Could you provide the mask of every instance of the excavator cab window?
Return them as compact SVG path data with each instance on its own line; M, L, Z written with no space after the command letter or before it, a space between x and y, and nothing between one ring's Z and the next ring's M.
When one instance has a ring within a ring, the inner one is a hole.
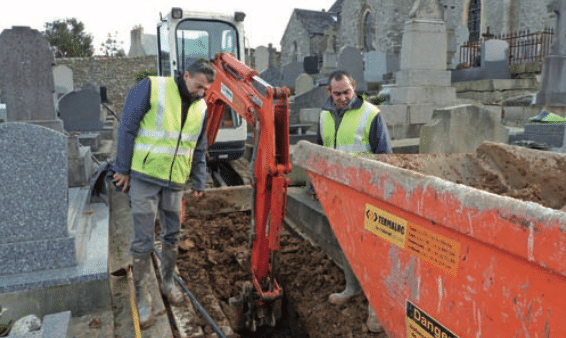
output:
M238 57L239 53L237 41L238 39L236 28L226 22L206 20L200 20L193 19L189 20L184 20L179 23L176 30L177 59L179 60L179 70L184 69L186 63L202 58L209 60L213 59L217 53L231 53Z

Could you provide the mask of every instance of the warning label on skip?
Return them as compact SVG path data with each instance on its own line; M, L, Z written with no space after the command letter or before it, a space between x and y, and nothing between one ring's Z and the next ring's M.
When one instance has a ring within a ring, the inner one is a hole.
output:
M445 327L422 310L407 300L406 322L407 336L409 338L459 338Z
M419 225L406 220L369 204L366 204L364 225L366 229L381 238L420 258L425 260L453 275L457 275L458 264L460 253L460 243L451 239L429 230Z
M407 221L385 211L370 205L366 203L365 222L365 228L371 232L387 241L400 247L400 248L404 248L406 236Z

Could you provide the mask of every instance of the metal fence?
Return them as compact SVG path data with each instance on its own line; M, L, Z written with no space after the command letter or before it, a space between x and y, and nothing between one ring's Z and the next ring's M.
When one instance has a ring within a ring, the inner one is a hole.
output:
M492 39L498 39L508 42L509 46L509 64L511 65L535 62L542 62L545 57L549 53L555 31L551 28L545 28L543 31L532 33L528 30L524 31L520 31L508 34L501 34L497 36L489 34L489 28L487 34L484 34L482 39L475 41L469 41L460 46L460 68L479 67L481 64L481 47L485 41Z

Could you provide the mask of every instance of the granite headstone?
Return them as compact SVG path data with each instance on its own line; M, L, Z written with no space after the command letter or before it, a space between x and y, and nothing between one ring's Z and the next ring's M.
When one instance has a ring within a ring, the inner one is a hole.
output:
M75 243L73 237L68 236L67 229L68 205L67 172L67 138L64 134L45 127L19 122L7 122L0 124L0 152L3 156L0 165L0 215L0 275L6 275L67 267L75 265Z
M0 81L3 85L3 93L7 106L7 122L23 121L45 126L60 131L64 130L62 121L58 120L55 111L55 91L52 67L54 63L54 58L48 43L40 32L29 27L15 27L4 30L0 35Z
M82 89L72 91L64 95L59 99L57 107L60 117L63 121L65 130L69 131L99 131L104 128L101 115L101 101L100 94L96 88L92 87L87 87Z
M348 72L357 83L356 90L361 91L367 90L367 85L364 80L364 67L362 54L360 52L357 48L350 46L343 46L338 53L338 69L344 70Z
M304 72L304 67L303 62L290 62L283 65L281 73L282 72L283 86L294 89L295 83L298 76Z
M277 87L278 87L282 86L282 77L281 73L276 67L272 66L265 70L266 71L260 73L260 77L272 86Z

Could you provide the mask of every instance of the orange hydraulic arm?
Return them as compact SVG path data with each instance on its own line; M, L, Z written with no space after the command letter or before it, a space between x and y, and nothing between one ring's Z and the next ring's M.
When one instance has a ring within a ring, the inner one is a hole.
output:
M270 260L273 251L279 250L280 238L280 227L285 213L288 181L285 175L292 169L289 160L289 90L285 88L273 88L258 77L258 73L236 59L230 54L218 54L211 64L216 70L216 80L207 91L206 100L208 107L208 120L207 133L209 146L214 142L227 104L255 128L255 141L251 166L253 171L252 229L250 234L251 252L251 266L254 286L261 299L266 300L279 296L280 290L276 281L271 278L271 269Z

